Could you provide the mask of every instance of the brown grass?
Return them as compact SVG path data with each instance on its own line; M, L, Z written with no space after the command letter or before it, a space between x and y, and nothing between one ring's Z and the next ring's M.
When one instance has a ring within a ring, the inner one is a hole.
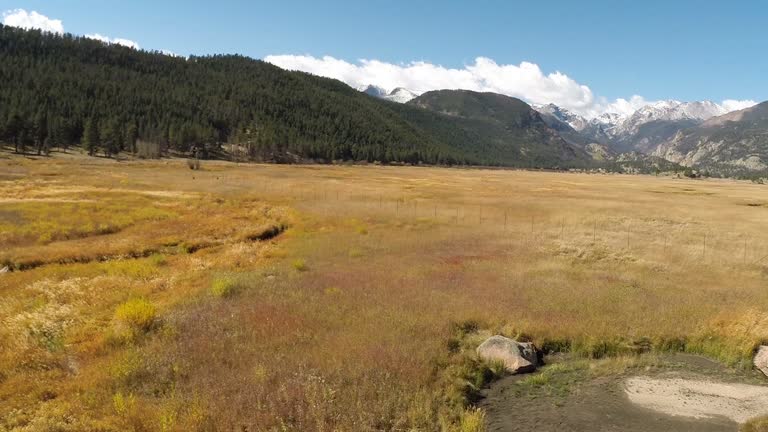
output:
M471 407L473 393L496 373L471 355L484 335L499 333L529 338L549 350L566 350L591 358L658 350L701 352L733 365L746 366L755 346L768 338L768 234L763 227L768 208L748 204L768 201L768 190L755 184L630 176L423 168L243 165L209 162L202 171L190 171L182 161L116 163L76 159L35 162L12 158L0 162L25 174L1 181L0 222L15 234L0 236L2 260L21 270L0 275L0 430L234 430L479 430L484 415ZM156 308L157 317L138 337L118 338L120 305L140 297ZM42 216L53 235L41 242L36 234ZM88 228L87 224L112 226L108 233Z

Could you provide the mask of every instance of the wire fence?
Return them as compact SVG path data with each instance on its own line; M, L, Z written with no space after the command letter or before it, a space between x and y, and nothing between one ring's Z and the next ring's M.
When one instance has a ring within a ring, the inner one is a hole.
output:
M390 192L384 193L341 184L298 185L279 179L254 186L253 180L242 177L230 176L219 179L223 184L253 191L273 199L290 200L293 204L326 217L349 218L353 217L388 218L404 221L428 221L444 226L467 227L516 243L527 242L535 247L549 246L553 250L575 248L622 254L630 258L646 258L661 262L674 258L707 265L736 266L768 266L768 247L758 240L761 235L709 225L704 221L663 218L637 218L622 216L585 215L563 209L559 211L544 210L518 202L507 205L459 203L446 199L418 196L418 192L406 191L399 196Z

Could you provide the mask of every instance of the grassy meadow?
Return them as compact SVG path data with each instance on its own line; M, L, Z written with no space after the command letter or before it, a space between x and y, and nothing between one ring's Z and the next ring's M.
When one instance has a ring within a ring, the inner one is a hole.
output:
M532 341L549 352L565 352L588 359L632 356L644 352L680 351L704 354L733 367L748 368L754 348L768 336L768 188L745 182L662 177L415 167L345 166L285 166L204 162L200 171L190 171L183 160L135 161L65 158L43 160L9 157L0 160L0 265L12 270L0 275L0 431L312 431L416 430L431 431L482 431L483 413L472 406L478 389L497 373L495 365L481 364L473 350L486 336L496 332Z

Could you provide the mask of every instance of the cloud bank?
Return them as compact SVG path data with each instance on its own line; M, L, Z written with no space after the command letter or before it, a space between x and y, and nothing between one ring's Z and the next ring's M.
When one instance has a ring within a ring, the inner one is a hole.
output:
M473 63L460 68L449 68L421 61L399 64L363 59L355 64L329 56L318 58L306 55L269 55L263 60L285 69L302 71L343 81L353 87L361 88L373 83L389 91L397 87L405 87L418 93L441 89L460 89L498 93L522 99L533 104L543 104L552 103L590 118L606 113L630 114L639 108L654 103L638 95L612 101L596 96L588 86L580 83L559 71L544 73L539 66L530 62L523 62L518 65L499 64L488 57L477 57ZM722 103L729 109L739 109L754 105L754 101L727 100Z
M52 19L35 11L29 12L23 9L15 9L7 11L2 14L3 18L3 24L5 25L27 29L37 29L48 32L62 34L64 31L62 20Z
M110 44L116 44L128 47L139 50L140 46L135 42L131 40L123 38L112 38L98 34L97 32L93 34L86 34L85 37L91 39L98 40Z
M28 29L37 29L48 32L60 34L64 34L64 27L62 21L57 19L52 19L35 11L30 12L23 9L6 10L2 15L4 25ZM112 38L96 33L91 34L86 34L84 37L112 44L117 44L140 50L140 46L134 41L123 38Z
M735 111L744 109L753 106L757 104L757 102L752 100L735 100L730 99L724 100L721 104L726 110L731 111Z

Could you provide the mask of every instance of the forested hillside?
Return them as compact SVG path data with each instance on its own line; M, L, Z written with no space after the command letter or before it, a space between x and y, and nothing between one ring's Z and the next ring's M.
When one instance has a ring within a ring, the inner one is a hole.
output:
M560 167L579 159L571 154L545 154L525 150L524 139L534 150L553 140L552 132L525 124L494 122L453 116L379 100L359 92L338 81L298 72L290 72L261 61L235 55L180 58L156 52L146 52L69 35L58 35L0 26L0 79L8 85L0 86L0 126L3 139L20 151L46 152L51 147L81 146L91 154L113 154L122 151L134 151L137 140L156 143L165 151L186 152L193 148L217 149L224 143L236 143L255 160L275 161L314 160L318 161L347 160L417 163Z
M568 165L573 166L582 164L590 158L584 151L567 142L542 119L541 115L524 102L518 99L494 93L482 93L464 90L441 90L428 92L408 102L410 106L423 108L419 110L404 110L403 115L437 134L441 141L460 148L465 143L475 143L465 150L477 158L487 154L504 155L505 159L522 161L524 165L548 167ZM436 127L443 118L450 121L453 127L460 129L460 134L453 131L446 133L445 129Z

